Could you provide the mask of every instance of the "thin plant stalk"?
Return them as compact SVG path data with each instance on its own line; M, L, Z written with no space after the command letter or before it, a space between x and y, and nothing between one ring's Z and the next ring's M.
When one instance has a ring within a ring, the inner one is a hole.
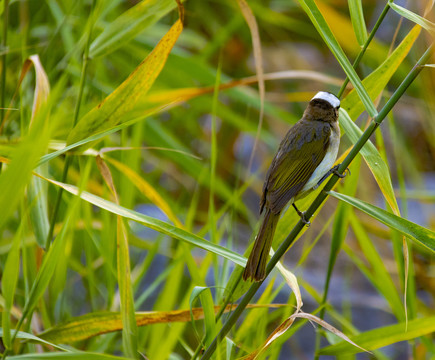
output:
M375 35L379 27L384 19L390 8L388 1L383 10L374 26L367 39L364 45L361 49L358 55L353 64L353 68L357 69L356 68L359 64L368 47ZM350 80L347 76L339 91L337 97L340 98L343 94L349 81Z
M84 50L83 58L81 75L79 85L79 90L77 102L75 108L73 122L73 127L77 124L79 116L80 110L83 94L87 71L89 58L89 50L91 42L92 33L93 27L93 21L91 20L86 44ZM50 226L45 246L45 250L48 251L53 237L55 224L58 216L61 200L62 200L63 188L59 188L58 191L55 204L50 221ZM68 172L71 162L71 156L67 152L65 159L62 177L61 182L65 183L67 178ZM95 7L96 0L93 0L92 9L96 8Z
M359 64L368 47L385 17L390 7L387 2L384 8L363 46L353 64L353 67L356 68ZM230 297L229 296L225 298L224 303L221 307L219 312L216 317L216 321L218 321L223 313L226 306L228 305ZM347 76L339 91L337 95L340 99L343 94L349 81ZM200 343L191 359L196 359L196 358L201 348L201 344ZM241 279L241 272L239 277L236 281L234 286L231 292L235 290ZM324 308L322 308L322 312L324 313ZM325 292L327 295L327 290ZM327 300L326 300L321 303L323 303ZM323 318L323 316L320 317Z
M380 25L384 19L390 8L388 1L376 22L366 41L364 45L361 49L358 55L353 64L353 68L356 69L358 66L369 45L374 37ZM331 258L333 255L331 251L329 262L328 270L325 282L325 286L323 294L322 301L320 305L325 305L328 296L330 280L332 273L334 265L333 259ZM349 81L347 76L338 93L337 97L341 98L344 92ZM320 332L317 332L316 336L315 347L315 352L317 355L317 352L320 346ZM322 306L319 314L319 318L323 320L326 309L326 306ZM316 355L315 360L319 357Z
M93 22L91 21L86 45L85 46L83 59L82 70L79 87L79 92L74 114L74 126L78 120L86 75L89 54L89 50L92 31L93 26ZM54 210L52 214L49 232L46 243L45 251L48 251L51 244L51 239L53 235L55 223L57 218L60 203L62 196L62 187L58 193ZM31 312L27 308L27 312L24 311L17 324L16 329L11 339L11 343L13 343L22 325ZM69 155L66 155L62 179L62 182L65 182L67 175L69 166L71 161ZM2 354L2 359L5 359L8 354L8 349ZM96 8L95 7L96 0L93 0L92 9Z
M379 126L401 97L409 86L415 79L424 67L424 65L430 57L433 50L433 43L426 51L397 89L356 143L338 168L338 173L343 174L352 161L358 154L370 137ZM264 280L262 281L253 283L239 304L205 352L201 359L206 360L211 358L218 344L228 333L242 313ZM268 275L296 238L305 225L301 219L291 231L287 237L277 250L267 265L266 272L266 277ZM317 197L310 206L306 212L306 217L310 218L324 201L328 198L328 193L339 180L338 176L334 174L327 183Z

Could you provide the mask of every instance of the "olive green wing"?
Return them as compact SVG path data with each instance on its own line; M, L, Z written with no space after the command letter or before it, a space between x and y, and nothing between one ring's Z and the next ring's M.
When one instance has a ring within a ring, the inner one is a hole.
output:
M329 123L318 121L307 121L302 119L291 128L281 143L269 169L263 189L263 196L261 204L261 210L265 205L275 213L280 212L291 199L302 189L324 157L328 148L331 129Z

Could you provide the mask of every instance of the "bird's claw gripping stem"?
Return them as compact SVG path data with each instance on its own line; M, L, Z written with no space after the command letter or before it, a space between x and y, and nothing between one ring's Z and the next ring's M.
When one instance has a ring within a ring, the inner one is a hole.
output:
M295 209L297 213L300 217L302 222L308 227L312 224L311 223L310 221L306 219L305 214L305 212L301 212L296 206L294 203L292 204Z
M343 178L347 175L346 172L348 172L350 176L351 173L349 168L346 168L345 172L342 174L338 172L338 167L339 169L340 164L337 164L337 165L330 169L319 181L314 187L313 189L315 190L316 189L332 174L334 174L338 176L339 178Z

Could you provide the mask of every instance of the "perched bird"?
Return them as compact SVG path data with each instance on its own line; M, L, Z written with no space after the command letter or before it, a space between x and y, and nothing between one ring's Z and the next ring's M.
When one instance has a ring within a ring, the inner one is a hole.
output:
M308 226L310 222L305 218L304 213L298 210L294 202L306 196L328 176L337 170L332 167L336 159L340 140L340 131L338 123L340 100L333 94L326 92L318 92L310 101L302 117L287 133L283 139L273 160L268 170L263 187L263 192L260 204L260 214L265 213L252 250L243 274L244 281L251 278L255 281L260 281L264 279L267 260L272 243L275 231L281 212L288 203L292 204L299 215Z

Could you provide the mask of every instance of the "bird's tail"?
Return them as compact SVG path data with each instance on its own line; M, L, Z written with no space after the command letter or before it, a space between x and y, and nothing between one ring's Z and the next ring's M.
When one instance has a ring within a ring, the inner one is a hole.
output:
M243 275L244 280L251 278L255 281L260 281L264 279L266 274L266 265L269 253L272 243L275 231L280 215L281 213L275 214L269 209L267 208L260 228L245 268Z

